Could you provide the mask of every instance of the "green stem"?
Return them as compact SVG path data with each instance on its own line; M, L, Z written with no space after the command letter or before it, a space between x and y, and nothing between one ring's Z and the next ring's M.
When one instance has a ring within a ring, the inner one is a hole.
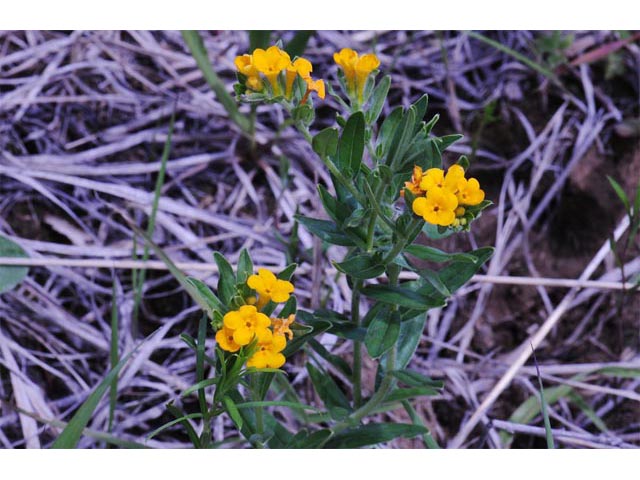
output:
M416 219L416 223L408 236L398 234L398 241L381 262L386 265L392 262L402 251L406 247L409 240L419 233L424 223L418 219Z
M256 139L255 137L256 125L257 105L252 103L250 108L249 123L250 149L251 154L254 156L256 155Z
M253 409L256 417L256 430L259 435L263 435L264 431L263 407L257 406ZM264 400L258 394L258 375L252 375L250 380L251 384L252 396L253 400L258 402Z
M362 363L362 342L354 340L353 365L353 386L354 404L356 408L360 407L362 404L362 383L361 379ZM363 280L357 280L354 285L352 295L351 312L352 322L356 328L360 326L361 321L359 312L360 292L363 284Z
M339 433L355 425L361 420L367 416L377 408L384 400L395 385L395 378L391 375L385 375L378 390L374 394L368 401L343 421L335 425L332 429L334 435ZM396 353L394 347L389 352L387 359L387 371L391 371L395 369L395 359Z

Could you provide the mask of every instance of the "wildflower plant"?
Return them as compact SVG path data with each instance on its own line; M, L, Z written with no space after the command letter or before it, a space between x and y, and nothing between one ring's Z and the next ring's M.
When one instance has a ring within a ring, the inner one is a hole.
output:
M335 53L336 81L329 81L329 72L318 73L308 58L289 56L279 44L243 54L234 59L237 70L236 98L239 103L280 105L290 116L289 122L307 139L318 158L329 171L331 184L316 186L326 218L296 215L297 222L329 247L337 247L343 258L332 263L339 275L345 275L352 294L351 307L347 314L324 307L314 311L298 308L293 277L297 266L293 263L279 272L255 267L247 249L240 252L235 270L223 255L214 253L219 278L215 290L198 279L185 277L143 231L131 226L155 251L186 290L203 309L197 340L183 334L182 338L197 355L196 383L184 391L182 397L197 395L200 412L188 413L172 402L167 408L177 418L151 434L180 423L196 447L215 447L211 427L213 417L226 413L249 444L258 447L283 448L351 448L377 444L401 437L421 435L428 447L438 447L410 403L418 397L438 395L444 384L407 367L419 343L429 309L440 307L483 266L493 252L491 246L453 254L424 244L425 239L437 240L469 230L473 223L490 204L477 180L469 175L469 161L464 157L446 168L441 155L460 135L435 136L431 133L438 117L423 121L429 102L425 94L408 108L396 107L380 121L392 81L389 75L376 79L383 64L376 54L343 49ZM287 362L306 362L306 372L322 405L306 405L287 379ZM341 107L334 126L312 133L315 116L314 101L323 101L328 94ZM350 362L328 351L317 339L323 333L352 344ZM405 408L413 423L374 423L369 416L400 407ZM365 352L378 363L374 385L362 385L362 363ZM298 427L294 431L270 412L270 408L289 408ZM328 365L349 382L339 385L329 373ZM189 421L201 418L203 431L197 433ZM207 350L207 338L216 340L214 353ZM269 398L270 389L278 392L275 401ZM207 364L211 373L205 378ZM306 357L295 353L304 350Z

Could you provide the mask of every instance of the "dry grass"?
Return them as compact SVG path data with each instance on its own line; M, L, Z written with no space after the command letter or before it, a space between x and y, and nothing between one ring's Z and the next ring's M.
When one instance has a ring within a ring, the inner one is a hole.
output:
M277 268L286 265L285 247L274 232L288 239L296 210L319 216L315 185L328 178L307 143L291 129L277 130L284 116L277 108L260 107L257 131L259 157L251 158L240 135L204 83L178 32L6 32L0 33L0 233L19 243L36 264L20 287L0 296L0 445L6 448L46 447L108 369L112 281L116 283L121 353L129 351L138 341L131 329L133 233L115 212L124 208L143 226L150 204L170 115L177 112L173 145L154 238L189 272L213 283L212 250L223 251L233 262L241 248L249 248L256 263ZM496 252L482 275L458 292L445 309L432 311L412 368L446 380L444 396L418 404L418 411L440 444L458 447L499 447L501 431L516 432L515 446L544 446L544 431L539 415L526 427L508 420L517 406L536 392L535 369L527 363L533 342L546 386L570 385L608 428L603 433L569 395L549 406L557 444L568 447L637 447L640 443L639 294L614 291L640 270L639 248L626 251L624 279L608 249L608 234L625 235L623 211L606 185L605 172L619 179L628 193L640 179L640 149L636 138L617 137L614 129L639 116L640 50L633 42L618 52L625 71L606 82L603 62L567 68L556 85L504 53L463 34L423 32L345 32L317 31L306 52L320 77L332 77L331 54L338 48L377 49L384 70L393 74L392 101L406 106L425 91L431 96L428 114L441 113L436 134L465 133L465 139L451 148L455 154L473 155L473 170L496 205L483 216L474 232L439 245L451 249L495 244ZM161 329L128 366L121 377L113 435L136 442L169 418L163 406L195 381L195 355L177 338L181 332L195 333L198 312L168 273L150 269L145 286L141 327L143 335ZM327 306L341 312L350 309L350 292L344 279L336 277L327 258L339 258L341 251L333 248L324 257L310 235L300 228L296 288L304 308L326 300ZM231 85L234 56L248 50L244 32L207 32L203 35L216 71ZM536 58L533 32L497 32L491 37L530 58ZM611 32L576 32L571 58L617 38ZM173 428L146 443L153 447L187 447L188 438ZM306 392L302 354L287 366L294 387ZM104 400L89 426L93 431L107 432L108 399ZM325 102L314 128L333 123L333 101ZM231 424L221 420L214 427L216 441L235 436ZM339 354L349 354L345 344L326 334L320 341ZM604 367L632 368L636 375L628 378L597 372ZM80 447L102 447L105 443L86 435ZM494 121L481 121L491 102L496 105ZM288 172L280 169L283 156L291 162ZM546 277L565 279L560 286ZM295 418L285 419L295 429Z

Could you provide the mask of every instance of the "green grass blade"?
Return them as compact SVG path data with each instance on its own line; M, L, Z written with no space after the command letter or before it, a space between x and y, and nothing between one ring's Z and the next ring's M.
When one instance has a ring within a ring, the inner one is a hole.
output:
M194 447L198 449L201 448L200 440L195 430L191 424L188 420L188 416L183 414L177 407L171 404L167 404L167 410L182 424L186 431L188 436Z
M175 108L170 120L168 135L163 148L163 152L161 158L161 164L155 186L151 210L148 221L147 230L147 235L152 238L155 227L155 223L161 192L164 182L166 170L166 166L171 150L172 138L175 120ZM138 319L139 309L142 297L142 290L146 277L146 269L142 269L136 274L134 285L135 290L133 311L132 314L132 331L135 337L138 332ZM145 244L143 255L143 261L146 262L149 258L149 246ZM135 243L134 245L134 256L135 254Z
M186 389L180 396L184 397L196 391L198 391L210 386L218 384L219 378L211 378L200 381Z
M201 316L198 329L198 335L196 357L196 376L197 382L202 382L204 379L204 367L205 345L207 321L207 317L206 314ZM205 393L205 389L198 389L197 393L198 395L198 399L202 415L205 416L208 409L207 408Z
M538 380L540 391L540 399L541 409L544 421L545 433L547 444L547 448L551 449L555 449L555 446L547 410L547 405L545 399L543 386L538 364L536 359L535 350L531 344L533 358Z
M146 438L148 440L152 438L163 431L179 423L184 423L189 419L202 418L202 414L198 413L194 413L192 414L184 415L166 423L160 427L151 432Z
M208 314L210 319L213 319L213 313L207 299L203 295L188 279L186 275L180 270L166 254L146 233L136 226L124 212L120 212L127 221L130 227L135 234L140 236L145 240L146 244L150 245L156 254L165 264L170 272L185 290L200 307Z
M121 439L107 433L85 428L82 433L85 436L93 438L99 441L103 441L108 444L127 449L146 449L150 447L134 441ZM36 414L25 410L15 405L11 405L11 408L22 414L26 415L34 419L38 422L47 425L58 428L66 428L68 423L59 420L43 418ZM0 400L0 404L2 404L2 400Z
M503 45L502 44L476 32L470 31L466 33L471 37L481 41L507 54L558 84L560 83L555 74L551 71L539 64L531 60L517 51Z
M272 406L285 407L293 409L314 411L317 412L321 412L322 410L312 406L294 402L288 401L250 401L241 403L235 405L237 409L259 407L268 407Z
M131 356L135 353L140 346L153 336L152 334L118 362L85 401L76 412L51 447L55 449L66 449L75 448L100 401L113 381L118 375Z
M229 115L230 119L239 126L242 131L247 134L251 134L252 129L248 118L241 114L232 96L228 93L224 84L213 69L209 60L207 52L201 37L196 31L190 30L182 31L182 36L186 43L203 75L218 99Z
M110 355L110 364L112 370L119 363L118 341L119 336L118 321L118 311L116 299L117 292L116 289L116 280L114 276L112 290L111 330ZM108 431L111 432L113 424L114 416L117 400L118 380L116 375L110 384L109 410Z

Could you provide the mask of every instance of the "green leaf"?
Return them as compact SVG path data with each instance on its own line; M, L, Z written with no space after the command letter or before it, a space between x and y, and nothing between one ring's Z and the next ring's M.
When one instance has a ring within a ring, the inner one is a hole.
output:
M381 262L381 256L378 254L371 255L366 253L353 256L342 262L333 262L334 266L341 272L358 279L366 279L375 278L381 275L385 271L385 267Z
M377 120L384 106L391 83L391 76L385 75L374 89L370 107L366 114L366 120L368 125L374 124Z
M424 245L413 244L405 248L405 252L410 254L422 260L440 263L449 261L466 262L475 264L479 261L476 256L466 253L453 253L453 254L445 252L436 248Z
M509 418L510 422L522 424L527 424L533 420L537 415L541 413L541 405L537 397L533 395L520 405L512 414ZM553 405L560 399L569 395L573 391L572 387L565 385L558 386L549 388L545 390L545 399L547 405ZM513 436L507 432L501 432L500 436L502 444L506 446L511 442Z
M316 448L324 444L325 442L332 434L331 430L327 429L321 429L310 434L305 438L300 441L296 444L292 444L289 448L294 448L307 449Z
M468 253L477 258L477 263L461 262L456 262L446 266L439 273L440 280L446 285L450 292L454 292L470 280L471 278L492 255L494 251L494 247L483 247Z
M408 438L427 433L427 429L421 426L416 425L393 423L395 424L380 424L370 423L337 434L326 443L326 448L355 448L387 442L399 437Z
M26 276L28 272L28 267L16 266L6 266L0 265L0 294L10 290L20 283ZM0 257L24 258L28 258L27 254L19 245L0 234Z
M249 49L251 53L258 48L265 49L270 46L271 30L251 30L248 32L249 36Z
M224 256L218 252L214 252L213 256L218 268L219 278L217 286L217 293L219 296L221 301L224 305L228 305L233 297L236 293L235 283L236 277L231 266Z
M312 326L314 329L319 328L324 332L330 333L339 337L356 341L364 341L366 331L364 328L358 327L349 319L333 311L329 310L319 309L312 313L304 311L298 311L298 318L303 319L305 323Z
M110 367L114 368L117 364L119 360L119 351L118 347L119 333L119 321L117 295L117 288L116 277L114 277L112 284L111 313L110 352ZM117 404L118 387L117 376L115 376L110 386L109 403L109 409L108 432L112 431L114 417Z
M249 276L251 276L254 272L253 273L254 268L252 260L247 250L243 248L239 256L237 267L237 271L236 278L237 284L245 284Z
M331 128L326 128L314 136L312 140L312 149L322 158L332 157L336 154L338 147L338 140L339 136L337 128L329 127Z
M603 421L597 414L593 408L591 408L584 398L576 392L574 391L569 393L569 397L573 403L579 407L583 412L600 431L604 433L610 432L606 425Z
M287 44L284 49L290 56L293 59L304 54L308 41L315 32L314 30L302 30L297 32L291 40Z
M213 311L218 311L224 313L226 309L217 297L207 285L199 279L192 277L187 277L186 281L190 283L196 290L206 305L205 311L206 311L210 319L213 319Z
M395 171L403 166L404 162L402 161L405 154L411 145L414 134L413 128L416 121L416 110L412 105L403 116L402 120L396 130L390 145L387 157L385 163L390 167L392 171Z
M437 396L441 394L441 391L435 388L429 387L414 387L410 388L398 389L391 391L385 399L385 403L401 402L402 401L421 396Z
M332 195L329 192L323 185L319 183L318 186L318 196L319 196L325 211L334 222L338 223L342 223L342 215L339 216L338 211L338 200ZM341 207L340 211L344 210Z
M296 313L297 309L297 301L295 296L291 295L287 301L278 315L281 318L288 318L289 315Z
M430 308L442 306L445 304L444 299L439 298L428 297L412 290L396 286L382 285L369 285L362 290L363 294L381 302L417 310L427 310Z
M419 269L417 272L419 276L429 282L441 295L445 297L450 297L451 293L447 287L442 281L439 276L437 272L427 268L423 269Z
M424 131L425 135L429 135L435 125L439 120L440 116L439 114L435 114L425 125L424 127Z
M359 170L364 151L365 141L365 124L363 112L359 111L351 115L345 126L341 137L338 143L337 162L338 168L343 172L347 172L351 175L356 174Z
M630 211L630 203L628 197L618 182L617 182L611 177L607 175L608 180L615 192L622 202L627 213L631 212Z
M306 410L319 412L320 410L317 408L309 405L305 405L300 403L287 401L252 401L234 405L238 409L248 408L263 407L269 407L273 406L278 407L285 407L289 408L294 409Z
M445 135L447 136L438 137L435 139L438 148L440 152L442 152L451 145L461 139L464 135L458 134Z
M444 383L439 380L434 380L418 372L410 370L404 370L396 370L388 372L395 377L401 382L411 387L428 387L436 389L440 389L444 388Z
M319 342L315 339L310 339L308 343L310 347L324 359L333 365L348 377L351 377L352 373L352 370L348 362L341 357L337 355L331 353Z
M464 155L461 155L456 163L459 165L466 171L469 169L470 165L468 158Z
M389 151L390 143L403 116L403 107L398 106L386 117L380 129L378 140L381 149L382 157Z
M442 227L425 222L422 231L426 234L428 238L436 240L444 239L454 234L455 230L448 228Z
M420 342L421 338L426 322L426 316L423 312L401 323L400 332L397 344L397 349L395 367L399 369L405 368L413 356ZM386 355L382 362L386 369Z
M301 320L311 326L311 330L301 335L295 334L293 340L289 341L282 353L287 358L301 348L304 344L317 335L326 331L332 326L330 322L318 319L316 320L311 313L303 311L298 311L296 318L296 322L291 326L295 326Z
M393 347L398 339L401 325L399 313L396 311L390 312L388 307L380 310L373 318L367 329L364 343L370 356L375 359L379 357Z
M606 368L599 369L598 372L603 374L617 377L622 378L635 378L640 377L640 368L635 368L613 367L604 367Z
M308 231L323 240L331 244L345 246L355 246L354 240L341 231L333 222L325 220L315 219L298 214L295 217Z
M196 391L198 391L210 386L217 384L219 379L217 377L215 378L205 379L196 383L188 388L183 392L181 393L181 397L184 397Z
M297 263L292 263L288 265L283 269L283 270L276 275L276 278L283 280L289 281L297 268Z
M424 94L412 105L415 110L415 116L414 135L419 130L422 124L422 120L423 120L427 110L428 104L428 94Z
M328 373L320 371L310 363L307 363L307 371L315 389L333 419L338 420L345 418L351 411L351 407L346 397Z
M238 429L242 429L243 425L243 419L233 399L229 396L224 396L223 401L224 405L227 412L237 427Z

